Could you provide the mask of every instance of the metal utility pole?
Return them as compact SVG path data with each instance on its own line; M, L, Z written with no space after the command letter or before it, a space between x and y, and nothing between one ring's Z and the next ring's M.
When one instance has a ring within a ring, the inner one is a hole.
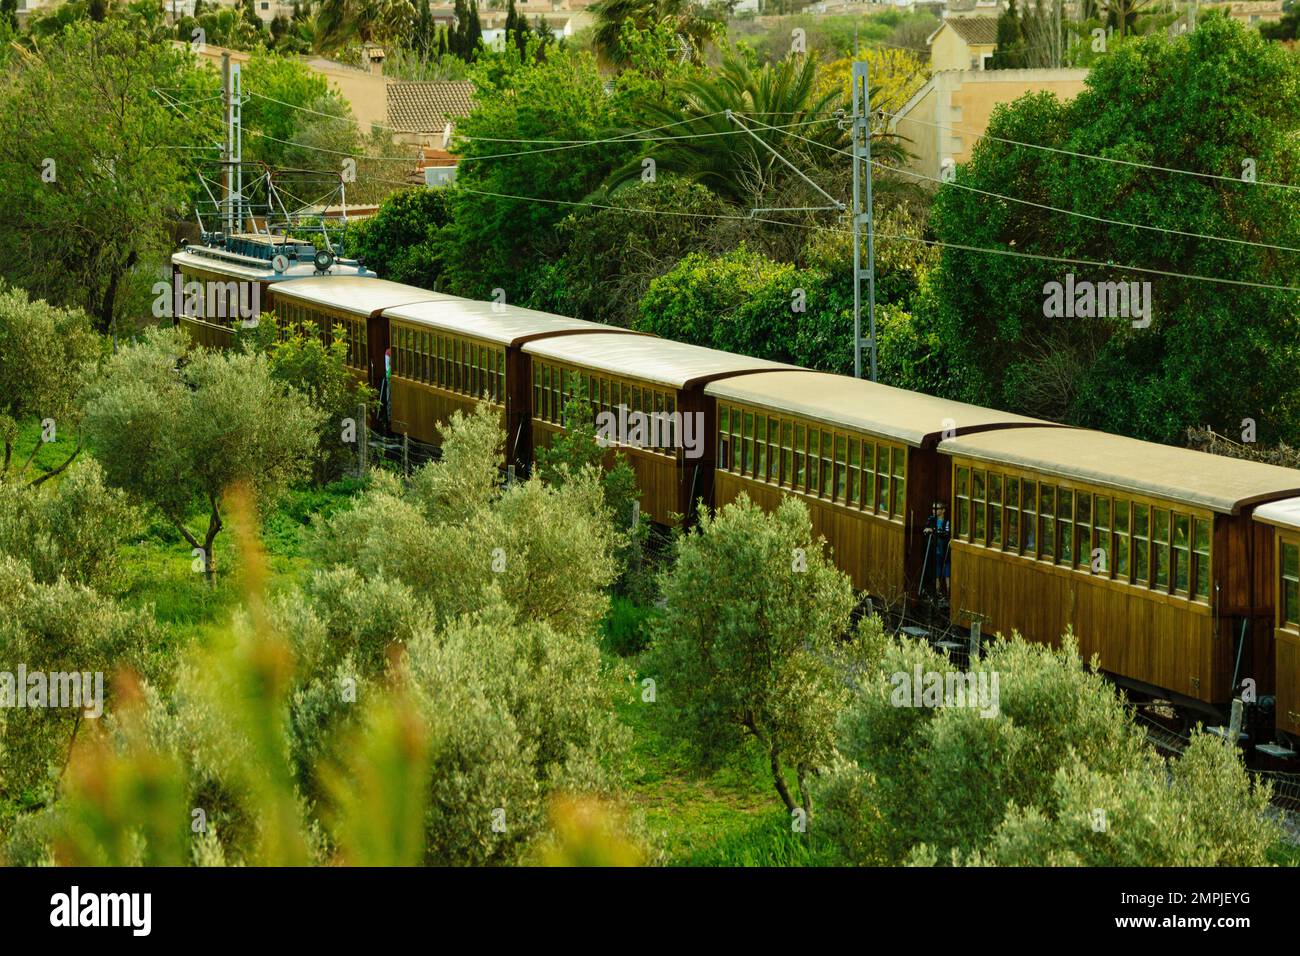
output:
M222 180L222 219L226 236L233 234L232 224L232 177L233 143L232 131L233 123L232 68L230 52L225 50L222 54L222 94L224 125L224 138L222 152L223 175Z
M853 177L853 195L852 216L854 247L854 377L862 378L862 347L865 341L870 347L870 380L877 381L877 355L875 310L874 237L871 154L870 140L869 65L864 61L855 61L852 65L852 103L851 130ZM861 306L861 286L864 276L868 284L869 339L862 339ZM868 266L862 270L861 226L865 223L866 229ZM865 209L863 203L862 175L865 167Z
M243 189L242 162L242 83L239 63L232 63L230 71L230 138L232 146L232 159L234 175L236 212L235 217L236 231L243 232L245 225L245 206Z

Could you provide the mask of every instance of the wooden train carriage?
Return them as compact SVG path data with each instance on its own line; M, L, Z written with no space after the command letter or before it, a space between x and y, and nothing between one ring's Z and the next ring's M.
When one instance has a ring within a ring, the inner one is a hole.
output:
M1275 670L1276 728L1300 740L1300 498L1292 498L1261 505L1254 510L1254 520L1269 530L1273 538L1271 551L1273 558L1272 582L1275 608L1273 625Z
M636 472L642 511L658 523L670 526L698 500L712 501L715 457L716 403L703 392L707 384L734 376L796 368L783 364L647 336L573 336L532 342L523 348L531 360L531 407L534 442L547 446L562 427L563 407L578 386L586 396L601 439L609 442L608 465L622 453Z
M233 345L235 327L242 318L237 313L241 307L255 314L243 318L249 321L268 309L269 292L274 284L321 276L308 254L315 248L299 240L274 239L266 236L233 237L236 249L199 245L187 245L172 256L172 314L174 323L185 329L196 344L212 348L226 348ZM326 274L331 277L366 276L364 267L335 263ZM283 249L289 264L282 272L273 267L272 258Z
M456 297L373 277L343 276L321 276L280 283L272 288L270 310L274 311L282 331L312 323L324 343L329 346L340 335L347 344L345 363L358 379L367 383L379 393L386 373L385 351L388 346L387 322L383 314L386 309L431 300L451 300Z
M719 506L744 493L767 509L774 509L784 495L796 496L808 506L815 534L825 537L840 568L850 575L856 588L892 601L918 589L926 550L923 530L934 502L947 498L946 469L941 469L935 447L942 436L1044 424L1035 420L856 379L809 370L757 374L714 382L704 392L717 402L715 499Z
M1080 429L1032 428L951 438L940 442L939 451L951 459L954 526L951 587L953 620L982 615L987 630L1017 631L1031 640L1057 645L1067 628L1073 628L1084 660L1098 654L1101 667L1141 690L1168 689L1189 703L1223 704L1245 677L1255 679L1259 694L1273 692L1273 558L1269 530L1249 518L1254 504L1296 494L1300 472Z
M440 446L439 425L448 421L455 411L471 411L479 399L486 398L500 408L507 437L506 462L524 470L531 462L532 443L530 423L529 359L522 350L527 343L570 335L598 338L642 336L619 328L502 304L445 297L388 310L384 314L393 355L391 424L394 431Z

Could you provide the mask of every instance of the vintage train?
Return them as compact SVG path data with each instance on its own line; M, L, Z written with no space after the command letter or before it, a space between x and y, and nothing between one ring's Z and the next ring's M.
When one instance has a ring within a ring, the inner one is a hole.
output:
M945 502L952 516L951 602L942 612L954 625L979 620L985 633L1017 631L1029 639L1055 645L1072 629L1084 658L1092 657L1139 701L1156 701L1185 719L1222 719L1234 697L1247 701L1249 743L1275 761L1293 762L1300 733L1300 471L1100 433L508 305L473 301L364 276L320 274L269 284L265 305L281 322L314 322L324 336L346 335L349 366L385 396L384 420L391 431L437 446L439 422L485 398L499 409L507 436L506 463L527 471L534 451L562 430L562 406L576 393L585 394L594 419L609 426L610 457L623 452L637 471L643 512L664 525L690 519L694 505L720 506L743 493L769 509L787 494L804 501L835 559L860 591L896 606L915 602L929 574L925 525L936 502ZM626 433L627 422L647 424L641 435ZM196 325L196 339L211 342L211 330Z

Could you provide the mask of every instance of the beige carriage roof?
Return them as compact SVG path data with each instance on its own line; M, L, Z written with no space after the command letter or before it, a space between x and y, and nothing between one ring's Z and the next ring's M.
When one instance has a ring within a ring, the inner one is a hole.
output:
M1005 431L993 431L941 441L940 452L989 462L1006 464L1225 513L1237 514L1241 507L1300 494L1300 471L1083 429L1049 428L1028 428Z
M630 336L641 335L621 328L499 303L449 297L398 306L384 310L389 320L402 320L452 332L469 335L509 347L537 338L551 335L583 333L620 333Z
M1259 505L1252 513L1256 521L1290 530L1300 530L1300 497L1294 497Z
M638 379L673 388L680 388L730 375L798 368L790 365L643 335L575 335L542 340L525 345L524 351L540 357L632 379Z
M716 381L705 388L706 394L734 402L805 417L824 424L858 430L904 442L915 447L933 447L947 430L951 435L999 427L1052 426L1048 422L926 395L841 375L812 371L788 371L748 375Z
M427 300L455 298L444 294L371 276L354 276L314 276L276 285L273 289L274 296L295 299L335 308L359 315L367 315L398 305Z

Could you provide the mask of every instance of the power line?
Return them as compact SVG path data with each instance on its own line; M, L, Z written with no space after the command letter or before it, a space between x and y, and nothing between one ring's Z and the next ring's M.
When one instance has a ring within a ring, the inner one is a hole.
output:
M882 111L883 115L889 116L898 121L912 122L947 130L963 130L976 133L981 139L989 139L1007 144L1085 159L1133 167L1234 183L1241 185L1263 186L1291 190L1300 190L1300 185L1259 180L1245 180L1238 177L1196 171L1136 161L1079 152L1066 149L1018 141L984 132L979 132L975 128L925 121L902 114Z
M1199 233L1102 217L990 191L956 181L947 181L873 160L872 165L882 170L907 175L939 184L966 190L990 197L1105 224L1205 240L1229 243L1287 252L1300 253L1300 248L1231 237ZM852 153L788 131L787 134L852 158ZM760 121L752 120L759 125L767 126Z
M1135 272L1165 277L1224 284L1268 290L1300 293L1300 286L1282 285L1179 272L1112 262L1024 252L1017 250L982 247L906 235L875 232L876 237L968 252L999 255L1009 257ZM474 194L514 200L662 215L757 222L837 232L847 235L852 233L848 229L816 223L796 223L753 216L681 212L676 210L659 210L525 196L473 189L457 184L456 189Z

